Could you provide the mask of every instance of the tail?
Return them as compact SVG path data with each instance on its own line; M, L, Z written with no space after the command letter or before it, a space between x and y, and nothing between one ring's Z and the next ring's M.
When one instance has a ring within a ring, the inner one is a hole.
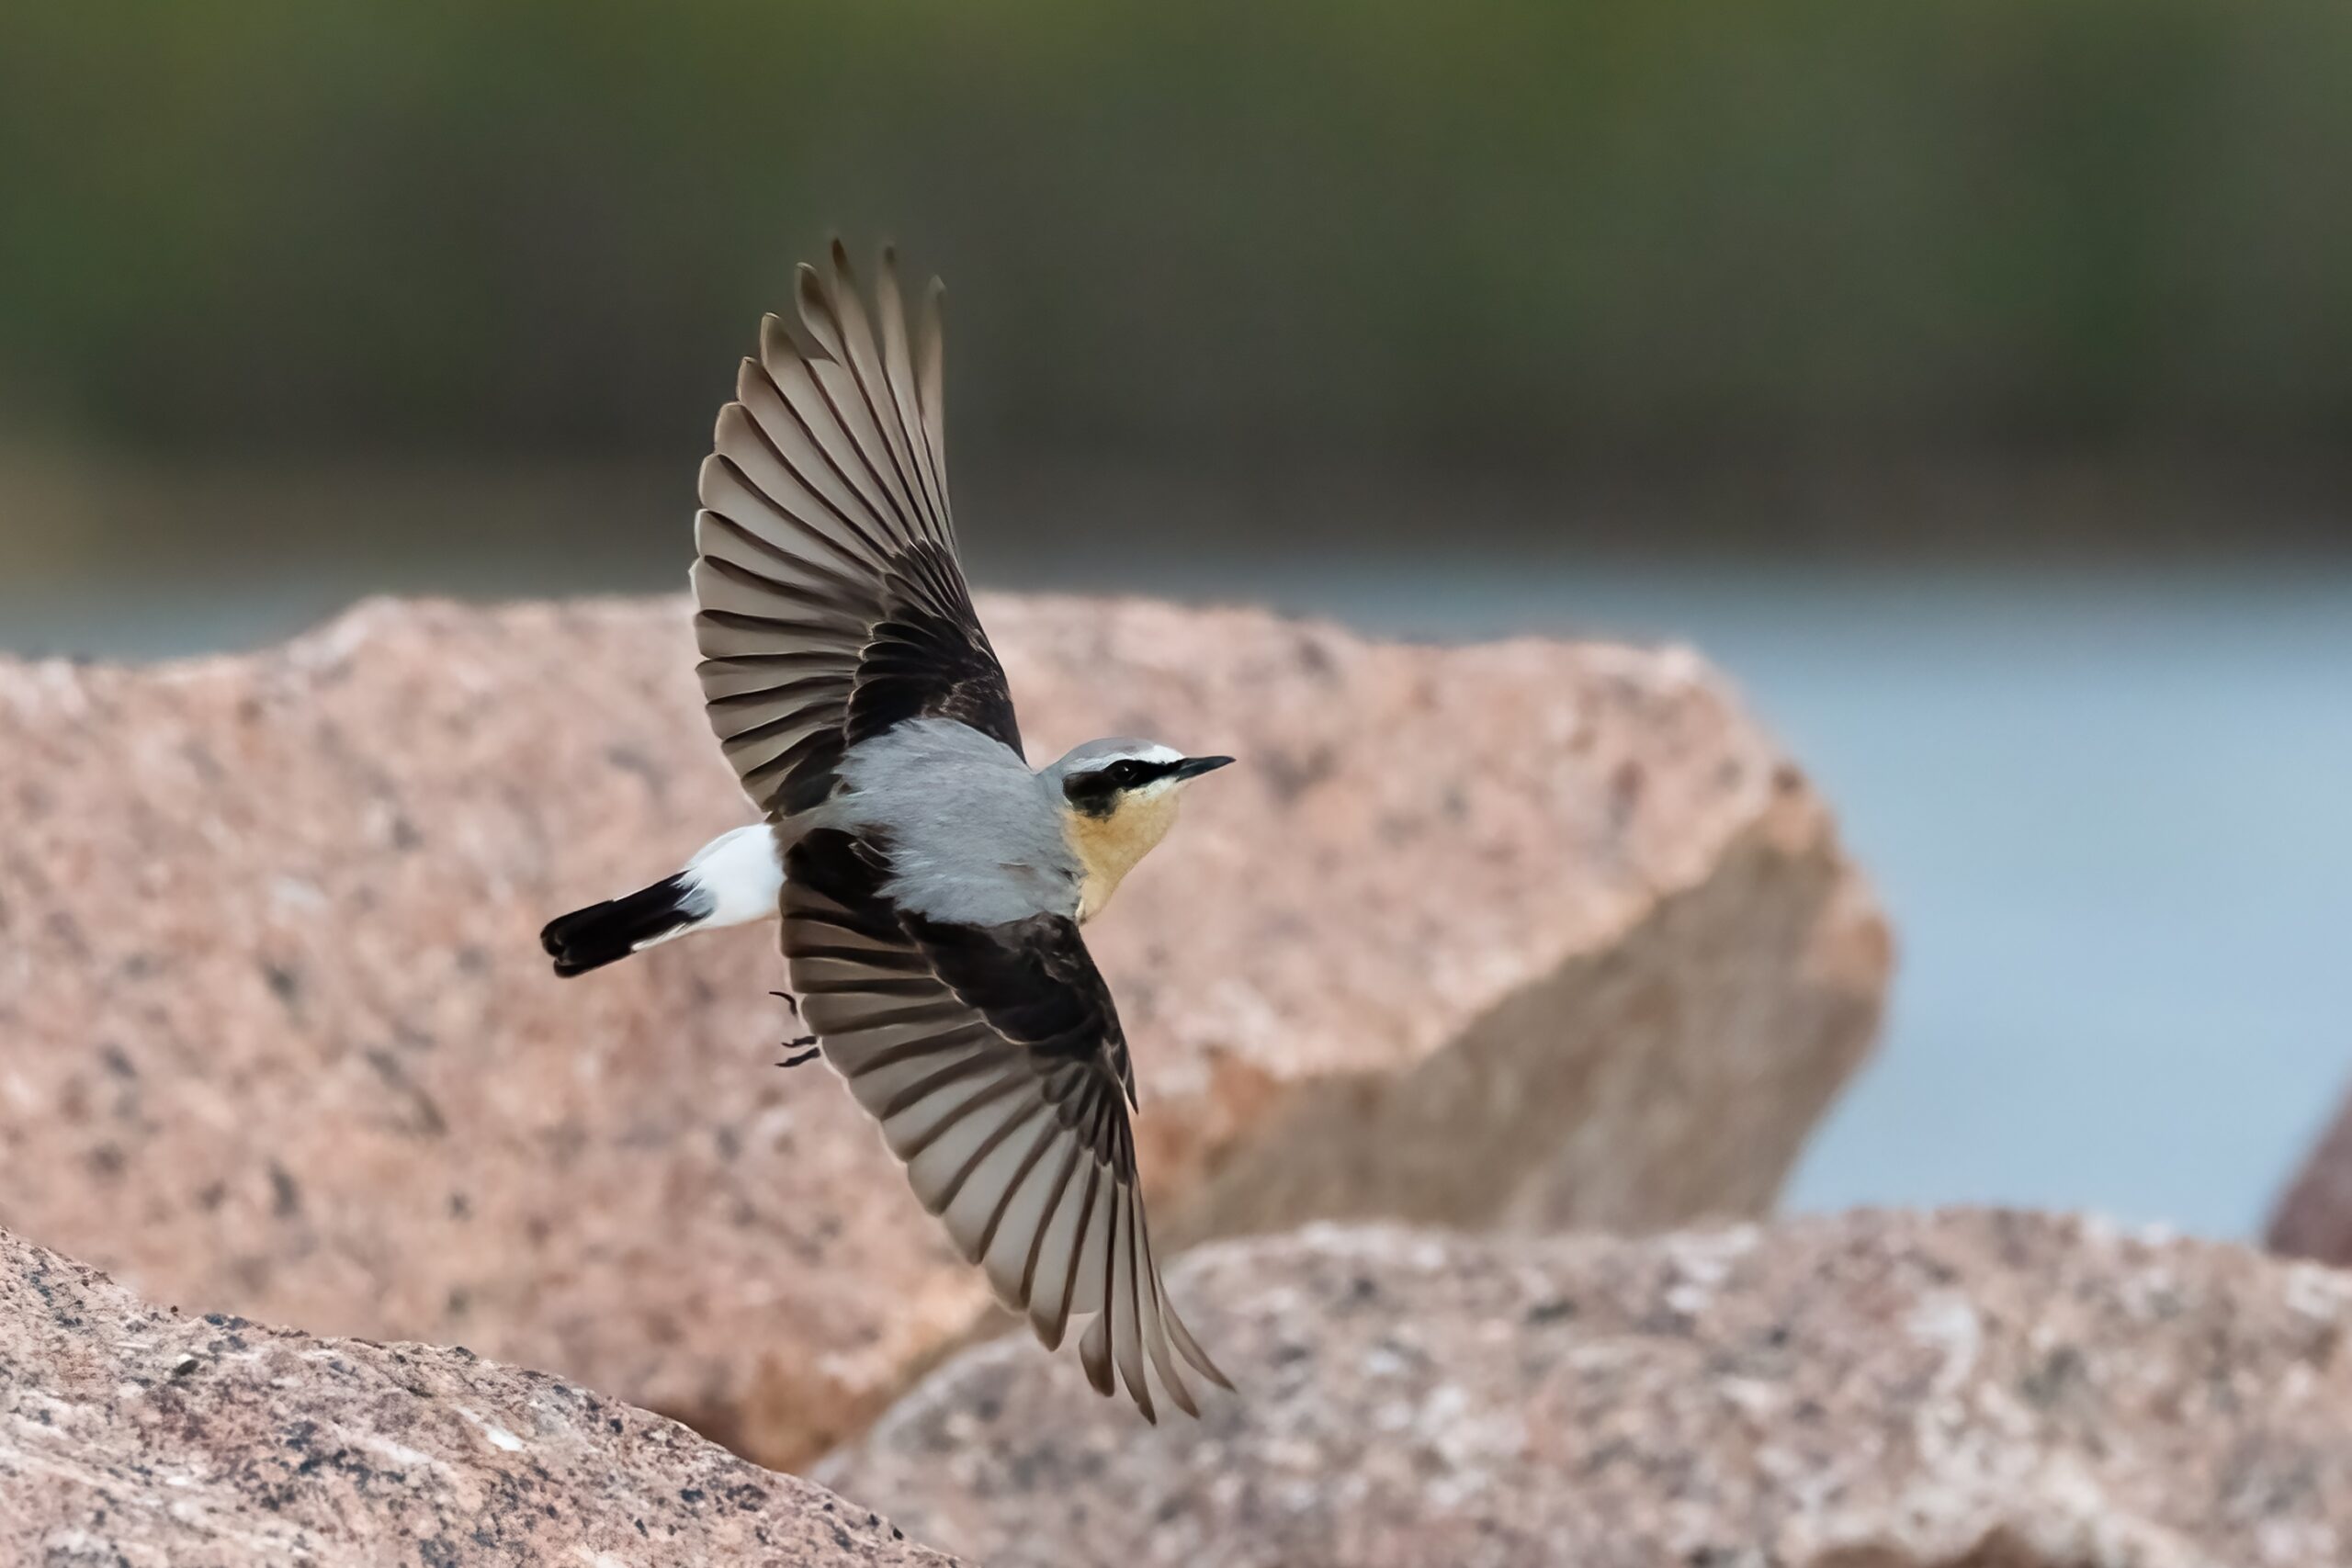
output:
M559 917L543 928L539 937L546 952L553 958L555 974L567 977L595 969L690 930L700 921L685 873L680 873L620 898L600 902Z
M690 932L776 917L784 879L775 837L763 822L732 831L706 845L681 872L632 894L572 911L548 923L540 932L541 945L553 959L556 975L567 977L601 967L643 949Z

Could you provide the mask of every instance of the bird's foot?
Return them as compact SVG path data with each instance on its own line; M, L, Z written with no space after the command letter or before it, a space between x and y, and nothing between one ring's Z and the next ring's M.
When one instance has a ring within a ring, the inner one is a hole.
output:
M789 1067L802 1065L820 1055L817 1034L808 1033L784 1042L784 1049L798 1052L777 1063L779 1066ZM771 991L771 995L783 999L796 1019L801 1015L797 998L791 993L785 991Z

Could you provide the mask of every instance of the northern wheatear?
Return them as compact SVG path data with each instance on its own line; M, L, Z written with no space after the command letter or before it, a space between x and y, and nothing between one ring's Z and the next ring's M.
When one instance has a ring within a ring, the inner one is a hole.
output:
M684 933L779 916L791 985L814 1043L879 1125L920 1199L1050 1348L1074 1316L1093 1315L1079 1348L1091 1383L1106 1395L1121 1382L1148 1419L1155 1416L1146 1359L1177 1406L1198 1414L1182 1368L1230 1388L1169 1303L1148 1236L1128 1111L1136 1098L1127 1045L1110 994L1078 930L1169 829L1187 784L1230 761L1134 739L1093 740L1035 773L1025 762L1005 675L976 615L957 559L946 485L939 283L930 286L920 336L910 337L889 252L869 318L836 242L830 279L798 269L799 336L769 315L701 470L693 583L707 714L763 821L719 837L663 882L557 919L541 934L559 975L574 976Z

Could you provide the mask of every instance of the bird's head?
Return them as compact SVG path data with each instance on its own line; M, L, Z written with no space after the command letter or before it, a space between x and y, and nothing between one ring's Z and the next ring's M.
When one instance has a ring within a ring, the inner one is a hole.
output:
M1059 797L1065 836L1083 870L1080 913L1081 921L1099 910L1127 872L1165 836L1174 820L1181 797L1192 780L1234 761L1227 756L1189 756L1153 741L1113 738L1081 745L1046 770L1042 777Z

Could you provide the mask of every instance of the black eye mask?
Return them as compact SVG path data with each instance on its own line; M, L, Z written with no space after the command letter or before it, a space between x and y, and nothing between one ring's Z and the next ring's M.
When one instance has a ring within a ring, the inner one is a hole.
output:
M1119 795L1169 776L1181 765L1181 761L1162 762L1124 759L1100 768L1075 774L1064 781L1065 796L1074 807L1093 817L1110 814Z
M1065 795L1074 807L1091 816L1108 816L1120 795L1171 777L1185 781L1230 763L1234 759L1223 755L1154 761L1124 758L1100 768L1073 775L1064 782Z

